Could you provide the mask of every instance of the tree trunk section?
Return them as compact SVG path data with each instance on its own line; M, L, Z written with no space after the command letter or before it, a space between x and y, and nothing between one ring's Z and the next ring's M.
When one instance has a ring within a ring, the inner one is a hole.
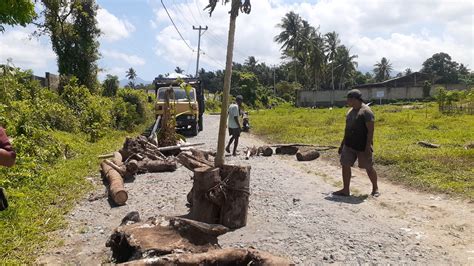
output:
M298 152L299 148L295 146L281 146L276 148L276 154L290 155L294 155Z
M227 48L226 65L224 81L223 96L221 108L220 123L219 128L218 143L217 154L215 158L215 166L219 167L224 164L224 158L225 140L227 125L227 111L229 104L229 98L231 82L232 66L233 56L234 40L235 34L237 13L231 11L229 26L228 39ZM234 0L232 2L232 9L234 6Z
M311 161L316 159L320 157L320 153L318 151L314 150L309 150L311 151L298 151L296 155L297 160L300 161Z
M101 165L101 169L109 184L109 188L108 189L110 198L118 205L124 205L128 199L128 195L124 188L123 178L122 177L119 172L112 168L111 166L104 162L102 162Z
M267 157L272 156L273 152L273 149L271 147L267 146L263 146L262 148L261 146L261 155Z
M240 228L246 226L249 201L250 170L251 166L245 166L223 165L221 168L221 175L225 184L226 192L225 200L221 208L220 224L232 229Z
M190 216L195 220L201 222L212 224L217 224L219 220L220 207L212 202L207 196L209 190L220 183L221 179L219 173L220 173L219 168L204 167L194 169L194 179L192 191L192 204Z
M167 160L155 160L145 159L145 160L137 162L138 168L138 173L147 173L168 172L172 172L176 170L177 169L177 165L175 161Z
M182 152L177 156L177 160L184 166L188 169L192 171L197 168L208 167L213 167L212 163L207 161L203 161L195 157L184 152Z

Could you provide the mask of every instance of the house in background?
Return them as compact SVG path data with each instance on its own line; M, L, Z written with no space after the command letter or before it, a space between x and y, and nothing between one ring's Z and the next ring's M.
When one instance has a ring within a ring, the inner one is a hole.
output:
M436 87L442 86L449 90L462 90L468 87L463 84L436 84L426 88L426 81L430 84L434 84L435 80L431 75L424 73L414 72L406 76L395 78L381 82L368 84L356 85L351 88L355 89L359 89L366 101L372 101L378 103L390 102L398 100L407 100L409 101L420 100L434 95ZM346 101L347 90L326 90L322 91L308 90L302 90L297 92L297 107L313 107L336 106L341 106L345 105Z

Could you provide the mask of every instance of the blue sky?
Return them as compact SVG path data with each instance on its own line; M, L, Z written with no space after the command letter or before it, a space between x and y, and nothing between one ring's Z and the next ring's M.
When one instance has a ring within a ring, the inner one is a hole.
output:
M310 1L282 0L252 0L253 7L250 15L240 15L238 19L235 47L234 61L243 62L248 56L253 55L260 61L271 65L281 63L279 45L273 42L273 37L280 31L275 26L288 11L295 11L315 27L319 26L322 33L334 30L339 33L342 43L351 49L352 53L358 55L359 68L363 71L371 70L374 63L382 57L387 57L392 63L395 70L401 71L408 67L416 70L420 69L422 62L436 52L447 52L458 62L474 67L474 35L473 31L474 5L471 1L457 0L442 1L438 0L332 0ZM182 41L172 25L159 0L96 0L100 7L97 18L103 34L100 40L100 51L102 55L98 65L103 69L99 77L109 74L118 75L120 79L125 78L125 71L132 66L141 78L150 81L159 74L172 72L177 65L190 74L195 74L197 42L197 31L192 30L192 26L209 26L209 30L202 37L202 49L200 66L208 70L222 69L224 65L228 25L228 7L219 5L211 18L202 10L208 0L163 0L177 26L191 49ZM33 70L38 76L47 71L56 73L55 57L48 38L32 39L28 37L34 28L30 26L26 28L18 27L6 27L6 31L0 35L0 63L6 62L7 58L11 58L16 66Z

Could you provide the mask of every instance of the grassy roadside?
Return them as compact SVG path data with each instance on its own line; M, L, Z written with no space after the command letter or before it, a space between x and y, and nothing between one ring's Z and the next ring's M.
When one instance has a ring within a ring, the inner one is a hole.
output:
M392 170L387 177L394 181L400 182L410 187L426 190L443 192L468 198L474 200L474 149L466 150L463 145L474 141L474 115L457 115L449 116L440 114L435 103L430 103L425 105L401 106L390 105L373 107L376 118L376 130L374 144L376 164L387 166ZM288 143L295 142L325 145L339 145L342 138L347 108L323 109L308 109L285 106L270 110L262 110L253 112L250 119L253 128L253 132L272 141ZM415 143L423 140L442 145L440 149L433 149L423 148Z
M0 213L0 264L21 264L34 262L39 250L44 247L48 238L48 233L61 228L65 226L64 216L73 207L75 202L81 198L92 189L92 185L84 177L97 173L99 161L96 157L101 154L117 150L123 143L125 136L139 134L122 131L109 131L104 138L95 143L89 143L87 134L76 134L53 131L50 135L55 139L67 145L70 159L63 159L52 165L45 165L37 166L37 174L33 175L25 170L25 178L30 178L7 187L7 193L9 197L9 209ZM20 167L27 169L24 164ZM141 132L141 128L135 132Z

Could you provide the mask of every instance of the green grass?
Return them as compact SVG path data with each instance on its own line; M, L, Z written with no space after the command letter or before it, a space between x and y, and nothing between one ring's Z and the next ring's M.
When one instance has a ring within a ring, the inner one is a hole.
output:
M386 166L391 170L386 177L409 186L424 190L444 192L472 199L474 198L474 149L467 150L463 147L468 143L474 141L474 115L459 115L449 116L440 114L435 103L428 103L424 105L417 105L411 108L392 105L372 107L376 117L376 125L374 141L375 159L376 164ZM310 109L285 106L270 110L254 111L251 115L251 121L253 128L253 132L273 142L294 143L294 142L323 145L339 145L343 136L347 108L321 109ZM423 148L415 143L422 140L442 145L439 149Z
M123 143L125 136L134 134L121 131L109 131L103 139L95 143L87 142L88 136L84 134L75 134L60 132L51 132L53 137L63 143L68 145L73 154L72 159L63 159L52 165L40 165L36 174L31 174L31 170L24 170L26 178L17 183L6 180L1 180L5 177L0 176L0 183L8 184L7 189L10 207L5 211L0 212L0 264L21 264L34 262L40 250L45 247L48 241L53 241L48 236L53 231L64 227L66 223L64 217L71 209L76 201L80 199L94 187L84 177L97 174L99 169L98 155L117 150ZM29 169L24 165L17 165L23 169Z

